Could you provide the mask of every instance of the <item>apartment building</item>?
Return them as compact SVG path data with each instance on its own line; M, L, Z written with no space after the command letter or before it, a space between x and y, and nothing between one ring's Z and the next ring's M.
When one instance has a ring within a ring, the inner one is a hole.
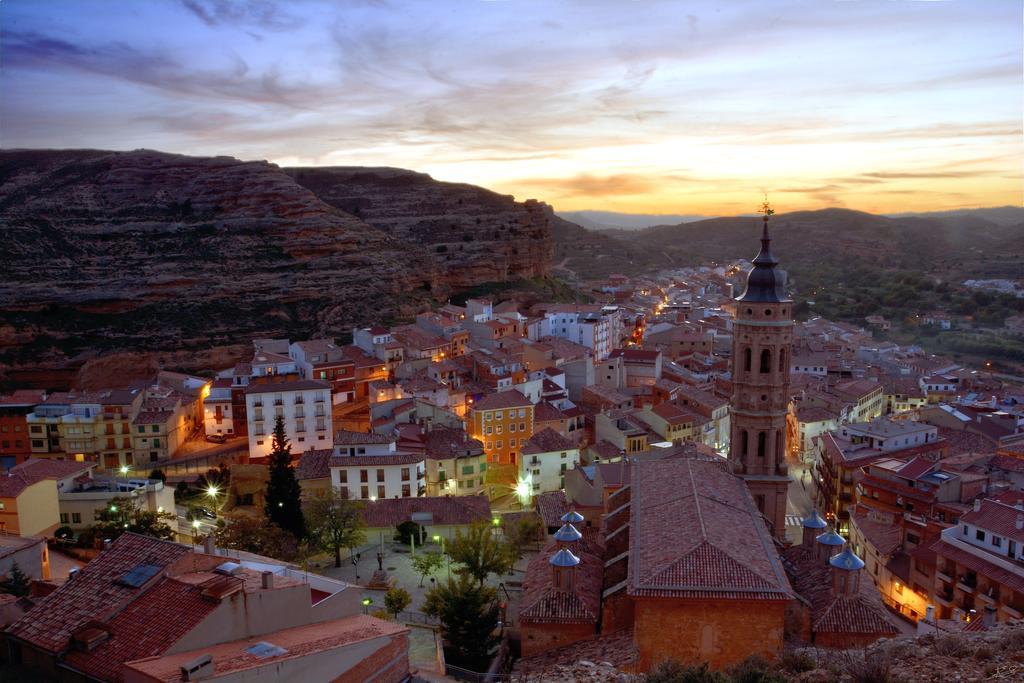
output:
M508 465L517 465L520 453L527 440L534 434L534 405L519 391L512 389L485 395L473 404L470 411L470 436L483 442L488 462Z
M296 375L254 378L245 389L246 411L250 458L257 459L268 457L272 449L272 435L278 416L283 419L285 431L293 452L301 452L314 449L329 449L333 447L333 435L330 390L328 382L300 378Z

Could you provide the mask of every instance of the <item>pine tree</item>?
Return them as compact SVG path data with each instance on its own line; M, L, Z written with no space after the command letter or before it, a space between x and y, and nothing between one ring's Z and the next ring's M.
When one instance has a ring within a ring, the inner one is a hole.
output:
M0 585L0 589L5 593L19 597L27 596L30 591L30 579L20 568L15 561L11 567L8 575Z
M300 488L291 463L290 445L285 432L283 417L277 416L272 441L272 450L269 456L269 478L265 499L265 515L269 521L292 534L298 539L305 537L305 523L301 507Z

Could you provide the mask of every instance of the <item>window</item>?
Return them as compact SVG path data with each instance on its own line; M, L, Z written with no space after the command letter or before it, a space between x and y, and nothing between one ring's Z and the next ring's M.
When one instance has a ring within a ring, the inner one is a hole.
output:
M511 432L515 432L517 427L515 423L513 423L509 425L509 431Z
M145 431L145 426L143 425L139 425L138 428L138 432L140 433L144 433Z
M520 423L519 427L520 431L526 431L525 427L525 423Z
M484 420L489 422L492 418L492 413L490 412L485 412L484 415Z
M364 485L362 486L361 487L361 498L364 499L369 499L368 486Z
M383 482L385 479L385 473L384 469L377 469L376 472L376 481L379 482Z
M386 498L386 490L384 485L377 485L377 498L382 499Z
M360 482L365 483L369 482L368 481L368 470L364 469L360 469Z
M472 475L474 472L474 466L472 465L467 465L462 467L462 474L465 475Z
M503 418L503 411L495 411L495 419L499 419L499 420Z
M985 540L985 533L982 529L978 529L975 534L976 540L983 541Z
M260 446L264 445L264 441L263 440L259 440L256 442L258 446Z
M499 449L503 448L503 444L502 440L498 440L494 443L496 443L496 448Z
M1001 547L1003 538L994 535L991 539L991 544L995 547Z
M63 524L68 524L69 520L69 516L68 513L60 513L59 515L60 523Z
M770 372L770 352L767 348L761 351L760 360L760 366L759 370L762 374Z
M758 433L758 438L757 455L763 458L766 454L766 447L767 433L763 431Z
M968 534L968 529L967 525L963 525L962 528L962 534L965 536L969 535Z
M741 453L744 455L748 454L749 439L747 430L741 430Z
M402 497L410 497L411 495L411 489L409 484L403 484L402 487Z
M347 471L348 470L342 469L339 472L339 482L344 484L348 482Z
M80 524L81 522L81 514L79 513L72 513L72 523L76 524Z
M151 428L151 432L154 433L158 433L159 431L159 425L152 425Z
M523 408L518 410L518 417L521 418L525 418L526 414L526 410L527 409Z
M498 425L496 428L496 432L497 434L501 434L503 432L503 428L502 425Z
M479 466L479 472L481 472L482 473L486 471L487 467L487 466L486 462L481 462Z
M744 350L744 370L748 372L751 371L752 359L752 351L749 347Z

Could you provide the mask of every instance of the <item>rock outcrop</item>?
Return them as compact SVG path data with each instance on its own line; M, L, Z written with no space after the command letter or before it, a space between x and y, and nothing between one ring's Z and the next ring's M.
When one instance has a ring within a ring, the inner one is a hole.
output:
M80 361L111 351L188 351L228 346L255 336L343 335L354 324L405 319L433 301L484 281L545 273L549 267L548 208L536 202L523 204L472 186L437 183L424 175L395 170L384 172L350 169L326 184L334 197L357 197L366 206L351 214L343 201L326 201L294 179L306 171L289 172L267 162L242 162L229 157L199 158L148 151L114 152L90 150L0 151L0 218L5 234L0 259L0 368Z
M488 282L547 275L553 251L551 223L558 220L549 206L533 199L517 204L511 196L501 195L473 185L439 182L424 174L395 168L326 167L285 169L298 183L329 204L404 242L421 245L435 260L444 283L455 291Z

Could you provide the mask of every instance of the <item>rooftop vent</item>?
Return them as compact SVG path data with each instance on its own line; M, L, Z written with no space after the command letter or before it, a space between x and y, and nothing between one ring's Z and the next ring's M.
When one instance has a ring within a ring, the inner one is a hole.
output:
M280 656L288 653L288 650L268 642L262 641L248 648L247 652L261 659Z
M214 672L214 665L212 656L208 654L203 654L181 665L180 672L182 681L196 681L211 677Z
M234 562L226 562L217 566L213 571L216 573L228 576L234 576L241 572L243 568L241 564Z

